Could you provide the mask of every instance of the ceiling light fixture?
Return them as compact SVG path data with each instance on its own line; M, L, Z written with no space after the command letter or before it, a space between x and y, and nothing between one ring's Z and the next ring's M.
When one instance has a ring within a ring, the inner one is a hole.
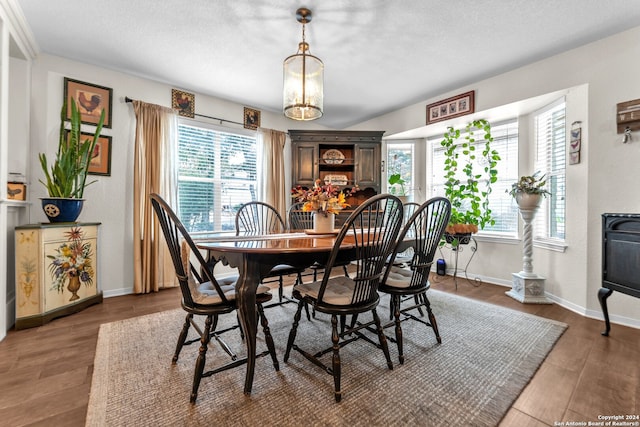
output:
M320 118L323 114L323 78L324 66L321 60L309 53L309 45L305 39L305 25L311 21L312 17L311 10L304 8L299 8L296 12L296 20L302 24L302 41L298 46L298 52L286 58L283 65L284 70L283 87L283 110L286 117L296 120L306 121Z

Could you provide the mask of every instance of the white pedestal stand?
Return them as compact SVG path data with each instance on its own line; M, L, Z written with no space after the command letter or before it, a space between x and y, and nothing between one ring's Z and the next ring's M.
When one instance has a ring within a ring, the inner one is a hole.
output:
M535 215L537 206L532 209L520 209L520 213L524 223L523 258L523 270L518 273L513 273L512 289L505 294L522 303L547 304L554 303L545 296L545 279L533 272L532 259L532 221Z

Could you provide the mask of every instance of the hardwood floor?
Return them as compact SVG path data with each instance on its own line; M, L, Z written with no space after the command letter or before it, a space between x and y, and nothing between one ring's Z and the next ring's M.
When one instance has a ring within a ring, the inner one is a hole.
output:
M610 337L602 337L603 322L583 317L556 305L524 305L505 295L507 288L485 283L476 288L461 280L456 291L450 277L433 284L433 288L567 323L569 327L557 343L532 380L503 419L500 426L553 426L563 422L598 422L598 415L640 415L640 330L613 324ZM11 330L0 346L0 426L84 426L90 389L97 336L100 324L179 307L179 292L175 288L150 295L131 295L104 299L103 303L67 317L57 319L41 327L18 331Z

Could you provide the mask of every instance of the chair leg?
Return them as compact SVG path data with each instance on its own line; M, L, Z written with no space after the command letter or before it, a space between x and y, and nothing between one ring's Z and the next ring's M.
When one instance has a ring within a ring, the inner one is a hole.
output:
M210 315L206 317L204 328L201 338L201 343L194 373L194 378L191 396L190 397L190 403L195 404L198 390L204 369L206 358L206 354L210 338L210 334L212 323L212 316Z
M272 359L275 370L279 372L279 363L277 359L274 342L268 325L268 321L264 313L264 308L262 304L257 304L257 308L259 316L265 337L265 340L270 354Z
M345 277L349 278L350 277L348 271L348 267L347 265L343 265L343 269Z
M280 275L278 280L279 286L278 292L279 298L279 302L282 302L283 300L283 277L284 276Z
M297 328L301 317L301 313L302 309L305 304L304 300L300 300L298 304L297 310L294 316L294 321L290 332L284 357L284 362L287 362L292 348L294 343L297 332Z
M332 372L334 380L334 385L335 389L334 394L336 402L340 402L342 397L341 386L341 367L339 351L340 347L339 343L338 322L337 315L333 314L331 319L332 325L332 341L333 345L332 368Z
M395 301L394 296L390 295L389 306L389 319L392 320L393 320L395 311L395 305L394 307Z
M184 325L179 336L174 355L172 359L172 364L176 364L178 360L181 351L183 347L186 340L191 323L191 319L193 318L193 314L189 313L186 316Z
M414 295L414 300L416 305L418 305L420 304L419 297L418 295ZM421 306L417 306L419 307L417 308L421 317L424 317L424 313Z
M357 312L356 314L353 314L351 320L350 329L354 329L357 323L358 316Z
M390 355L386 338L381 324L380 319L375 308L372 311L373 318L375 323L377 332L379 337L380 345L381 346L386 358L388 367L391 370L393 370L393 366Z
M424 293L420 295L421 299L427 310L429 321L434 331L438 343L441 344L442 342L439 332L435 316L432 311L431 309L430 302L427 297L425 292Z
M343 334L345 330L346 322L346 315L340 315L340 334Z
M400 311L401 297L398 295L393 295L391 299L392 299L392 306L394 307L395 329L395 334L396 342L398 350L398 355L400 364L404 364L403 345L403 335L401 326L400 315Z

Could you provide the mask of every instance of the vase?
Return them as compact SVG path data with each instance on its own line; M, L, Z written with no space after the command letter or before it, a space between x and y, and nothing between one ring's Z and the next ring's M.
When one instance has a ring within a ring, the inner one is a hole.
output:
M67 288L72 294L71 299L70 297L69 301L74 301L79 299L80 298L77 293L80 288L80 281L79 276L70 276Z
M515 199L520 209L525 210L534 210L538 208L543 197L539 194L532 194L521 192L517 192L515 195Z
M75 222L82 210L84 199L70 198L41 198L43 211L48 218L50 222Z
M314 220L313 224L315 233L333 233L335 226L335 215L330 213L316 212L314 215Z

